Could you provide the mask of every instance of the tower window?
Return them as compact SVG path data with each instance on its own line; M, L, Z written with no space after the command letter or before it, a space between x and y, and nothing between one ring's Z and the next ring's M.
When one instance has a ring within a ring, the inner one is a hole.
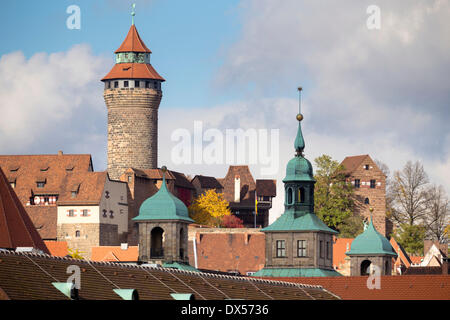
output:
M360 179L356 179L355 178L354 183L355 188L360 188Z
M75 237L78 237L76 238L80 237L80 232L78 229L75 233Z
M328 240L326 243L326 255L327 259L330 259L331 252L330 247L330 243Z
M118 81L114 81L114 88L118 88L119 86L119 85Z
M298 253L298 257L306 257L306 240L299 240L297 241Z
M124 81L124 86L125 88L129 87L129 81Z
M139 88L140 86L140 81L135 81L135 88Z
M83 209L82 211L82 215L83 217L87 217L88 215L88 210L87 209Z
M287 204L292 204L293 202L293 190L290 186L287 190Z
M110 89L111 87L111 83L109 80L107 83L107 88Z
M70 210L69 211L69 217L74 217L74 210L72 209Z
M276 243L276 257L280 258L285 257L286 257L286 251L285 244L285 240L277 240Z
M302 187L301 186L298 190L298 199L300 203L304 203L305 201L305 189Z
M145 88L150 88L150 83L151 82L147 81L145 83Z
M376 182L377 181L373 179L371 180L370 181L370 188L375 188Z
M323 245L323 241L320 241L319 244L319 252L320 258L323 258L324 256L324 252L323 248L324 250Z
M364 203L365 204L369 204L370 203L369 198L365 198Z
M364 169L367 170L369 170L369 165L365 164L367 165L364 165Z
M158 87L158 85L156 81L154 83L154 88L157 89Z

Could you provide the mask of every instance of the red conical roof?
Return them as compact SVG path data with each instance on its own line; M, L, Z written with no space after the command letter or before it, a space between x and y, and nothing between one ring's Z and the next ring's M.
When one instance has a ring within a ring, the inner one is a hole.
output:
M146 46L140 37L138 32L134 24L130 27L130 29L125 39L121 45L115 52L115 53L124 52L142 52L151 53L151 50L146 47Z
M0 248L14 249L18 247L31 247L42 250L44 252L50 254L47 248L31 220L8 181L0 167Z

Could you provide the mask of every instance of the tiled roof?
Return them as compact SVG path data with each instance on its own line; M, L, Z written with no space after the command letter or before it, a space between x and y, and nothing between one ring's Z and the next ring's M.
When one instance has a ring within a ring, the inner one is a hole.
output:
M107 171L101 172L89 172L66 176L63 185L64 187L60 194L58 201L58 205L68 205L85 204L98 205L101 200L106 180L108 177ZM77 191L77 195L72 198L72 191Z
M161 169L142 169L130 168L126 171L132 170L131 171L135 173L136 176L144 178L158 180L162 180L163 176ZM169 171L167 171L166 174L166 180L175 180L175 176Z
M176 187L180 187L188 189L195 189L194 187L184 174L174 171L170 170L172 171L168 171L175 177L175 185Z
M20 201L7 180L3 172L0 167L0 248L14 249L18 247L32 247L48 253L48 250Z
M341 163L345 168L345 171L343 171L347 174L350 174L357 169L360 164L369 156L367 153L366 155L350 156L346 157Z
M223 189L223 187L215 177L199 175L196 175L192 180L192 181L196 179L199 181L200 185L201 188L214 189Z
M409 257L412 263L415 264L420 264L422 261L424 257L422 256L411 256Z
M69 254L68 250L68 246L66 241L51 241L47 240L43 242L46 244L51 256L64 257Z
M405 265L406 268L409 268L412 262L410 258L402 246L398 243L396 241L393 236L392 238L391 236L390 243L397 254L398 256L399 257L396 259L400 259L401 263Z
M121 45L115 52L115 53L124 52L140 52L151 53L150 49L148 49L140 37L135 25L132 25L130 28L128 33L125 39Z
M173 300L171 293L194 294L197 300L217 300L230 299L267 300L271 299L282 300L338 299L335 295L319 286L296 284L289 282L273 281L243 277L236 277L186 271L169 268L155 268L132 265L120 265L112 263L103 263L33 254L20 254L9 251L2 251L0 255L0 287L11 300L67 300L65 296L53 286L51 282L65 282L67 278L67 268L74 265L80 267L81 287L78 292L80 299L93 300L120 300L119 296L112 289L136 289L141 300Z
M122 63L118 64L115 64L111 70L101 81L107 80L118 79L149 79L154 80L165 81L165 79L159 75L155 69L153 68L151 64L133 63Z
M92 247L91 259L92 261L115 262L131 262L138 261L138 246L129 246L125 251L119 246L99 246L97 247Z
M58 196L66 187L70 188L73 186L64 186L67 181L67 176L75 175L93 170L92 161L90 154L61 154L43 155L0 155L0 165L9 181L15 181L15 186L14 190L23 205L27 204L32 196L49 195ZM27 212L43 239L56 239L56 226L57 212L55 204L44 205L24 206ZM37 188L37 180L45 180L45 185L41 188Z
M257 178L256 183L257 196L264 196L275 197L276 195L276 180L266 179L258 179Z
M346 256L347 249L350 250L353 239L351 238L337 238L335 242L333 244L333 266L337 266L338 267L341 265L345 264L346 257L348 259L347 254Z
M224 199L230 203L230 206L234 206L236 204L254 206L255 202L255 194L256 184L254 179L247 165L243 165L241 166L230 166L228 170L227 174L220 182L224 188L223 192L224 196ZM235 179L236 175L240 177L240 203L234 203L235 187Z
M401 276L381 276L380 289L369 289L367 286L367 276L336 277L314 278L270 278L274 280L289 281L297 283L306 283L320 285L345 300L450 300L450 276L446 275L417 275L413 276L403 275Z

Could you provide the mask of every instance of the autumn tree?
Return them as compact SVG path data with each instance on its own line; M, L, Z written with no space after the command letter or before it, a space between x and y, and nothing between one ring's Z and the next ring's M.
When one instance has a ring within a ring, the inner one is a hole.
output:
M353 188L351 183L347 182L344 173L344 167L327 155L322 155L314 160L317 168L316 173L314 177L316 181L314 201L316 215L326 224L332 229L337 230L344 228L345 223L350 221L349 219L353 214ZM347 228L346 234L353 233Z
M211 189L205 192L195 199L195 200L189 208L189 215L196 223L215 227L219 227L221 225L222 219L225 216L231 215L231 211L229 208L229 204L223 197L223 193L217 193L215 190Z
M224 215L221 222L221 227L226 228L244 228L243 221L237 217L233 215Z

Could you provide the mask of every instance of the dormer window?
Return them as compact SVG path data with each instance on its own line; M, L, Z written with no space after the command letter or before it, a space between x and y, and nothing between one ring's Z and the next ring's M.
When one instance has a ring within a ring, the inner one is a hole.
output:
M46 184L45 180L41 181L36 181L37 188L44 188L45 186L45 182Z
M10 172L17 172L19 170L20 166L13 166L9 167Z
M40 169L41 173L42 172L48 171L49 167L50 166L42 166Z

